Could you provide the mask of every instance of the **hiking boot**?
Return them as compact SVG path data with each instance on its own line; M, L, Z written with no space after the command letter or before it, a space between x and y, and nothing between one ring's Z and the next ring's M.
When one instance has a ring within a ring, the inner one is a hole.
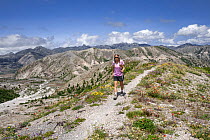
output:
M123 96L125 95L125 92L123 91L121 91L120 95Z
M121 90L121 94L122 96L124 92Z
M118 96L116 95L118 94L115 94L113 99L116 100Z

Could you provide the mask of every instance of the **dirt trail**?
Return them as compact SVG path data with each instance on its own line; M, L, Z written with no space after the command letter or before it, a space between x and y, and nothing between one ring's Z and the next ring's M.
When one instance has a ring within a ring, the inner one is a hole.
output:
M93 133L95 127L103 127L110 134L116 134L118 133L117 128L120 128L127 119L127 117L123 114L119 114L119 110L120 112L122 110L122 106L116 106L117 103L123 103L124 105L128 104L129 105L132 98L127 96L127 94L124 96L119 96L117 100L113 100L113 96L109 96L107 100L104 104L99 106L94 109L85 112L81 117L87 119L82 123L74 130L68 133L60 135L58 138L60 140L64 140L68 139L75 140L83 140ZM156 69L155 68L154 66L153 68L149 70L145 70L144 73L141 74L134 79L127 85L125 85L125 93L128 93L133 90L141 80L142 78L152 71Z

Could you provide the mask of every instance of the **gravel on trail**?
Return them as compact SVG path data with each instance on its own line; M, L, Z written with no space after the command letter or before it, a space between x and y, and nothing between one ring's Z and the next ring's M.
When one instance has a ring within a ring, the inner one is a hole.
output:
M113 96L111 95L110 95L105 103L89 111L87 110L86 109L85 114L80 115L87 120L82 123L74 130L68 133L62 135L57 138L60 140L65 140L69 139L74 140L82 140L86 139L90 135L91 135L96 127L103 127L110 134L116 134L118 133L117 128L120 128L127 119L127 117L123 114L119 114L119 111L123 110L121 106L116 106L117 103L122 102L123 102L125 106L126 104L130 104L131 99L132 98L127 96L127 94L124 96L120 96L116 99L118 100L113 100ZM154 66L153 68L149 70L145 70L144 73L141 74L134 79L127 85L125 85L124 89L125 93L127 93L131 92L133 88L135 88L142 78L152 71L156 69L155 68Z

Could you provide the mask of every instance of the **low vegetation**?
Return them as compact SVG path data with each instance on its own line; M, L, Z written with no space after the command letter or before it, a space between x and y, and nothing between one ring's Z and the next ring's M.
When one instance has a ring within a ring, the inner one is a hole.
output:
M96 128L92 135L88 137L88 139L95 140L102 140L106 139L107 136L108 138L108 135L104 129L102 128Z
M14 90L9 89L8 91L8 89L0 88L0 103L2 103L13 99L19 97L19 94L16 94Z
M207 92L210 91L209 69L201 68L188 67L184 65L169 63L158 64L156 63L147 63L143 64L138 61L133 62L127 63L125 73L125 83L129 83L134 78L145 70L155 67L157 68L146 76L145 76L133 91L129 93L129 97L133 98L131 103L129 105L122 102L115 103L115 105L120 108L117 115L121 115L127 117L128 121L124 122L119 134L115 136L110 136L108 132L102 127L96 129L89 139L107 139L115 137L129 139L156 140L160 140L166 137L169 139L174 139L179 136L176 133L178 127L182 128L182 123L186 126L193 137L206 140L210 138L209 129L209 121L210 119L209 110L210 97ZM39 104L43 104L39 108L41 111L36 110L29 115L33 118L20 124L17 128L9 126L6 128L0 128L0 137L5 138L30 139L30 136L18 136L15 132L19 129L25 128L31 124L31 121L41 118L57 111L64 114L68 110L74 112L78 112L87 106L95 107L99 106L108 99L106 98L113 93L113 83L111 77L105 82L98 84L94 79L89 82L91 83L84 82L84 85L70 86L65 90L57 92L57 94L37 100L32 100L27 103L20 105L25 105L29 104L34 107ZM66 132L71 131L85 120L84 118L76 118L76 119L64 121L62 126ZM36 139L47 138L54 134L50 131L35 137ZM48 105L44 105L45 101L53 98L59 99ZM89 84L94 83L92 87Z
M180 136L176 132L177 127L182 128L182 124L181 126L180 123L187 125L189 130L188 133L190 133L193 137L206 140L210 138L209 121L209 114L208 116L209 109L210 97L207 92L210 91L210 80L208 76L206 71L202 68L198 68L188 67L184 65L177 64L171 63L165 63L161 65L158 65L157 69L153 71L143 78L136 88L130 94L133 98L132 104L134 105L134 111L127 112L126 115L130 120L126 125L128 126L124 132L123 136L132 139L162 139L166 137L170 139L175 139ZM206 74L206 76L202 74Z

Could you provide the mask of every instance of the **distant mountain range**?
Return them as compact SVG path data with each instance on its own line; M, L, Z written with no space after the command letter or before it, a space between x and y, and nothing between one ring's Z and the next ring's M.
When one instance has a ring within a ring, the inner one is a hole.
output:
M92 48L105 49L112 49L129 50L134 48L145 47L149 47L151 46L147 44L129 43L121 43L117 44L109 45L87 46L86 45L75 47L69 47L63 48L61 47L53 49L48 49L41 46L39 46L33 49L27 49L20 51L16 53L11 53L4 55L0 55L0 74L9 73L15 72L17 70L23 66L30 64L35 61L43 58L46 56L64 52L69 51L77 51L84 50ZM183 54L193 58L194 59L202 59L202 62L206 62L204 63L205 65L207 60L207 65L209 64L209 60L210 54L209 49L210 45L202 45L204 46L193 44L188 43L176 47L170 46L163 46L176 51Z
M75 51L68 51L47 56L34 62L19 69L16 76L17 79L26 79L34 77L47 78L58 78L67 81L82 74L86 73L87 75L81 77L85 77L99 70L103 70L102 66L108 65L107 62L110 63L113 59L113 55L116 53L120 54L120 55L123 60L127 60L136 59L136 60L158 62L163 63L168 61L181 64L186 64L194 66L206 66L199 59L186 55L186 56L181 53L171 49L161 46L151 46L147 47L141 47L133 48L128 50L116 49L106 49L90 48L85 50ZM93 69L97 67L100 69ZM80 81L82 80L77 80Z
M106 49L90 48L85 50L75 51L68 51L47 56L34 62L19 69L16 76L17 79L22 79L35 77L46 78L59 78L67 81L82 74L84 75L81 77L86 77L96 72L96 71L103 70L103 66L108 65L106 64L113 60L113 55L116 53L120 54L121 58L124 60L128 60L135 59L145 61L155 61L162 62L171 61L184 64L185 63L181 60L182 54L170 49L164 47L158 46L151 46L149 47L141 47L133 48L129 50L115 49ZM87 75L84 76L85 72ZM98 69L93 69L97 67ZM80 81L82 80L77 80Z
M118 43L120 44L108 45L89 46L83 45L84 46L70 47L63 48L61 47L50 50L41 46L37 46L36 48L32 49L27 49L20 51L16 53L9 53L4 55L0 55L0 74L9 73L14 73L17 69L21 68L21 67L31 63L48 55L57 54L55 53L60 53L68 51L76 51L83 50L87 49L92 48L111 49L121 49L126 50L137 47L142 47L151 46L147 44L143 44L131 43L133 44L125 43Z
M18 69L23 66L31 63L48 55L49 55L53 54L52 50L45 48L41 46L39 46L33 49L27 49L20 51L16 53L11 53L4 55L0 55L0 73L8 73L16 71Z

